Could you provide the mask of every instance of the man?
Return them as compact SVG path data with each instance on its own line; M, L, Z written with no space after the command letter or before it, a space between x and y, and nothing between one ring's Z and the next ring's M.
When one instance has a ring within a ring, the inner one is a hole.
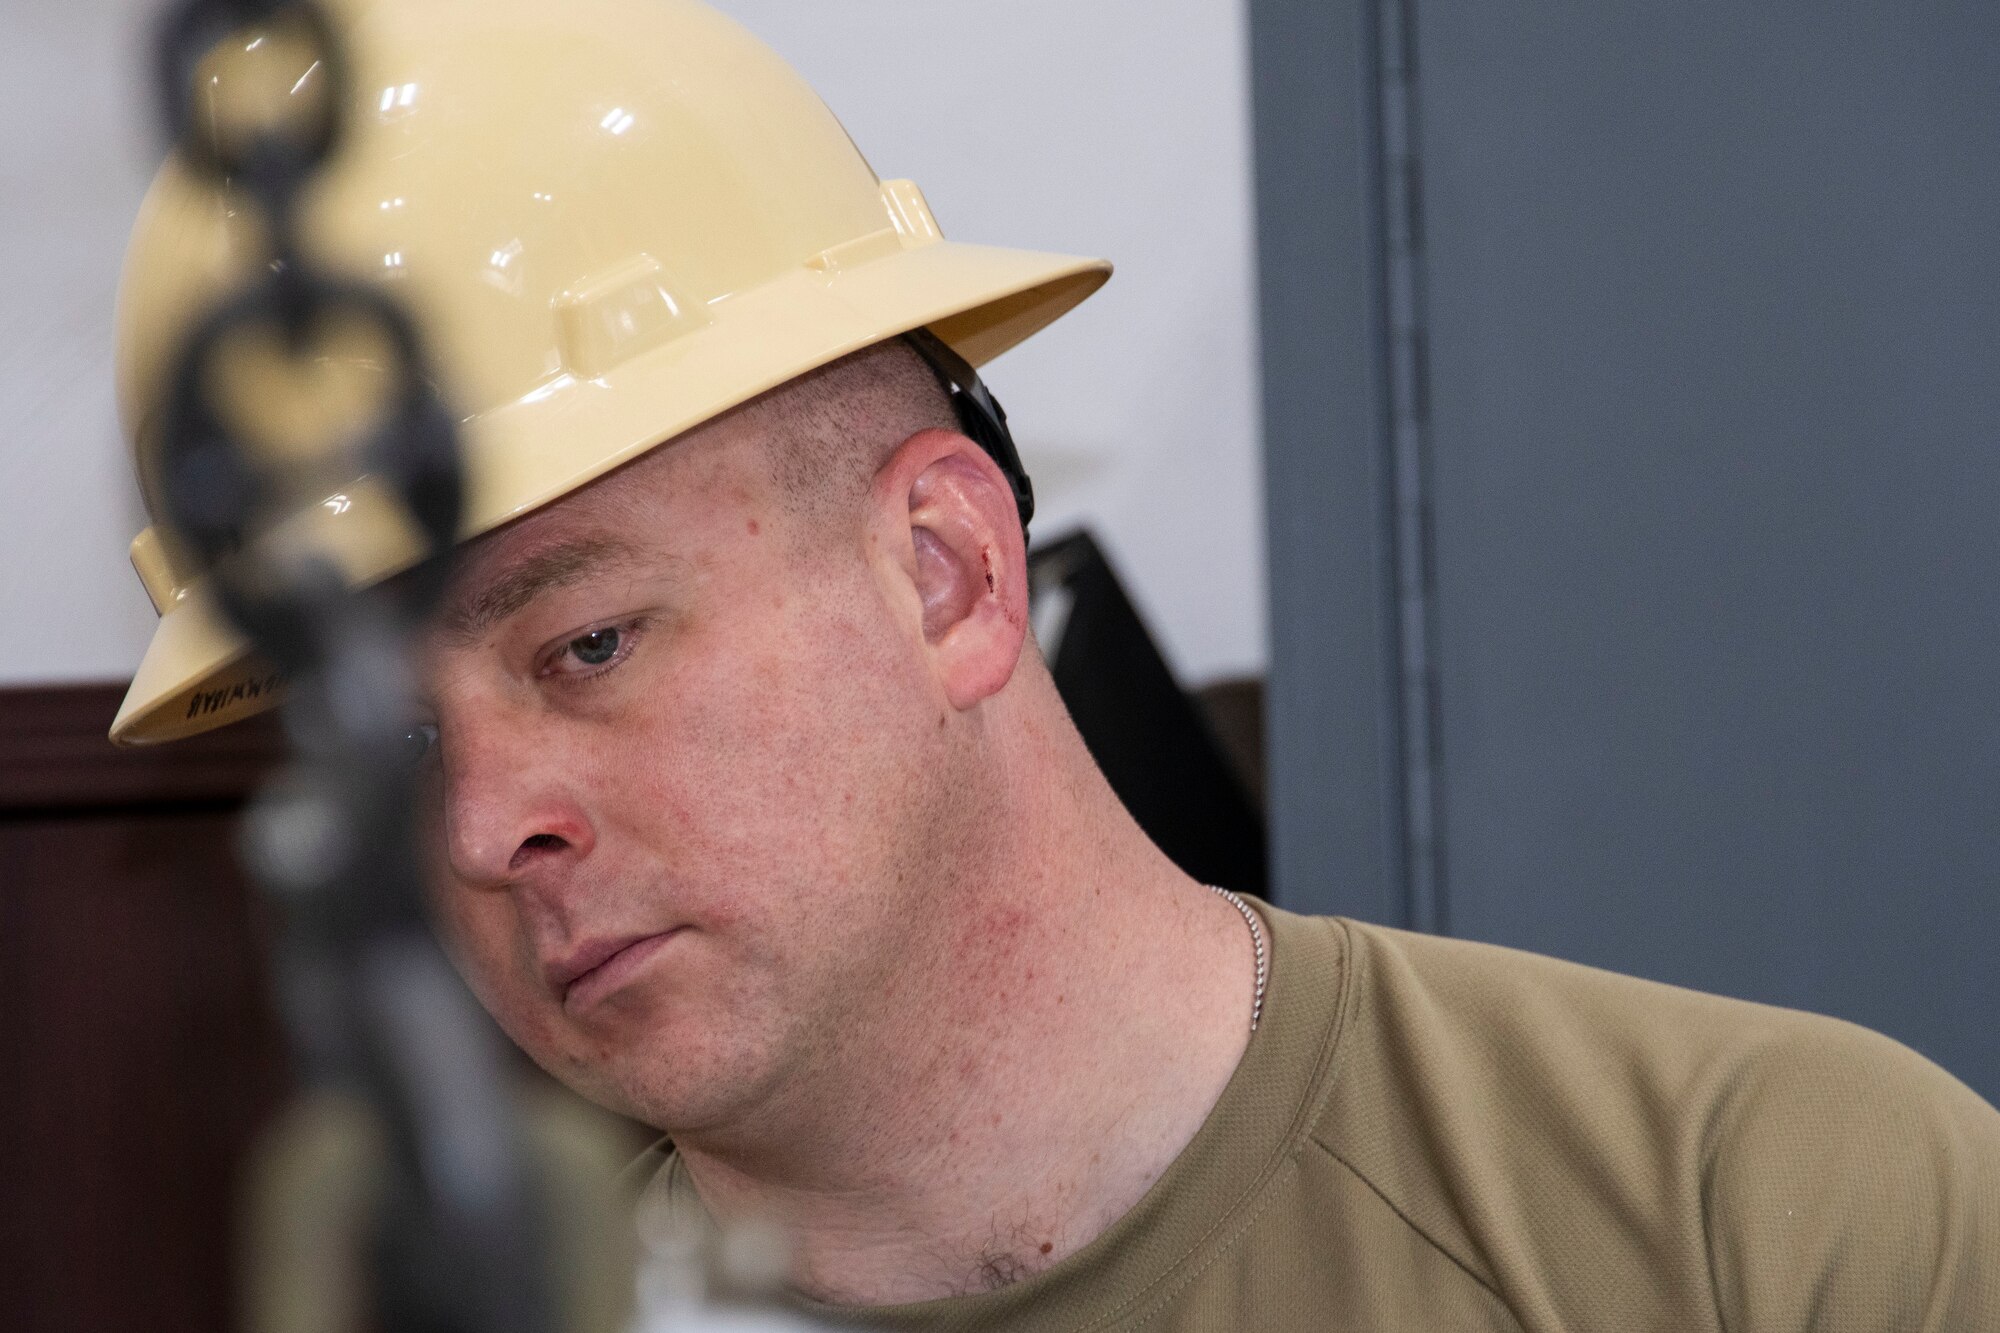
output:
M424 646L429 847L436 914L466 979L514 1039L561 1080L669 1135L647 1189L659 1211L776 1220L791 1238L800 1301L890 1329L1978 1329L2000 1328L2000 1115L1920 1057L1859 1029L1479 946L1257 908L1180 874L1126 816L1073 729L1028 633L1022 487L972 367L1042 327L1096 287L1103 265L946 244L912 186L878 184L826 114L769 55L711 12L678 0L596 0L567 7L440 0L350 14L372 113L314 214L324 248L420 299L469 418L474 534ZM125 280L125 412L143 461L169 333L245 260L232 216L169 169L148 205ZM168 739L268 703L265 677L204 610L202 577L146 536L134 553L164 621L115 730L124 739ZM405 556L356 486L304 517L358 580L390 575Z

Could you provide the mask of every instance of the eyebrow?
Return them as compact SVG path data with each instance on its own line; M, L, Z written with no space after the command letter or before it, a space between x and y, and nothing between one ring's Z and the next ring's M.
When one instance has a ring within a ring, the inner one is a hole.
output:
M608 535L576 538L526 556L471 594L450 596L435 618L438 631L449 641L462 644L475 641L496 624L522 610L539 597L551 591L575 585L603 573L642 564L642 549L629 541Z

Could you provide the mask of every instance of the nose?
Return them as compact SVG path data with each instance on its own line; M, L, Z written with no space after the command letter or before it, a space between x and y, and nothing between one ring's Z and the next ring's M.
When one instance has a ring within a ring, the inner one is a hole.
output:
M443 730L441 740L443 845L454 878L471 887L504 888L586 858L594 847L595 831L579 786L580 770L562 761L560 748L519 718L469 720Z

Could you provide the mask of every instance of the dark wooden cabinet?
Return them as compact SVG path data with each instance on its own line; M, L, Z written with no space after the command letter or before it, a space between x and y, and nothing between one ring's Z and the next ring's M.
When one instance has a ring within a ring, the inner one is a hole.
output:
M233 1326L230 1213L241 1165L258 1126L275 1110L287 1081L280 1032L267 995L261 910L234 859L235 823L242 800L278 750L274 728L257 722L163 751L119 751L104 739L119 687L0 690L0 1013L0 1304L0 1328L37 1333L95 1333L115 1329L215 1331Z

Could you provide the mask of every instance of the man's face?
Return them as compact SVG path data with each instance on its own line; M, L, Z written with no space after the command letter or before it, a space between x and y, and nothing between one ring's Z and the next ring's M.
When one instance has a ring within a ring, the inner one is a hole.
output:
M921 607L900 595L858 512L848 530L807 531L774 501L751 426L730 418L471 547L428 642L425 692L439 732L425 778L435 910L462 972L507 1032L547 1069L597 1100L657 1125L688 1131L742 1116L813 1064L838 1060L844 1041L893 990L934 849L934 792L949 789L943 703L922 657Z

